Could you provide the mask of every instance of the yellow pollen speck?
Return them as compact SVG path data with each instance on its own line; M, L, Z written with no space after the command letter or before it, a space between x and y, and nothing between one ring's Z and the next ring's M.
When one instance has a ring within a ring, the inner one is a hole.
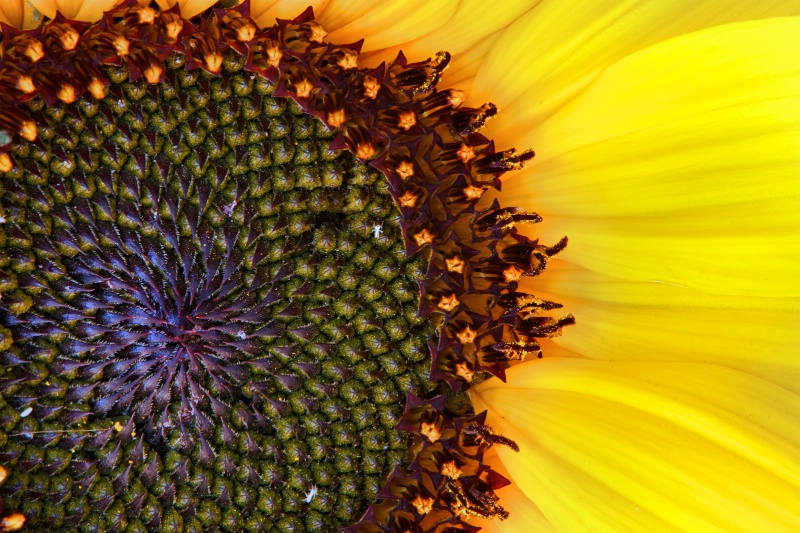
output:
M58 99L67 104L71 104L76 100L76 96L74 87L70 83L66 83L61 86L57 95Z
M484 192L484 189L470 185L464 189L464 193L465 197L471 200L476 200L481 198Z
M412 162L408 161L401 161L397 166L395 170L398 175L404 180L414 175L414 167Z
M344 109L338 109L327 114L327 121L330 126L334 128L338 128L345 122L346 118L346 114Z
M460 377L468 383L472 382L474 372L467 366L466 362L462 361L455 365L455 375Z
M462 473L461 469L456 465L455 461L451 460L443 464L440 470L441 474L454 480L459 478Z
M308 24L310 31L310 40L321 44L328 33L321 25L315 22L313 22Z
M140 7L138 10L139 19L139 23L144 24L151 24L155 21L156 15L156 11L149 7Z
M422 422L420 429L420 433L428 439L431 443L438 441L442 435L440 430L435 423L429 422Z
M93 78L88 86L88 90L94 98L99 100L105 98L105 88L100 80Z
M114 39L114 47L116 51L119 56L124 56L128 55L129 51L130 42L124 36L120 35Z
M237 40L244 42L248 42L252 40L256 34L256 30L255 26L248 22L237 29Z
M21 75L17 81L16 87L24 93L29 94L35 90L35 86L31 77L26 75Z
M460 255L456 255L451 258L445 258L445 264L448 271L451 272L463 273L464 262L462 257Z
M9 172L13 167L13 162L10 157L7 153L0 153L0 172ZM0 479L0 484L2 481Z
M401 112L398 118L398 126L403 130L407 131L417 123L415 113L412 111Z
M118 421L116 421L113 426L113 427L117 432L121 432L124 428L120 422Z
M450 90L448 99L448 103L453 107L458 107L466 100L466 96L464 92L459 90Z
M62 47L66 50L74 50L77 46L80 37L78 33L73 28L69 28L60 36L60 40Z
M453 293L446 296L442 296L437 304L439 308L449 312L456 308L460 303L456 295Z
M217 52L211 54L207 54L204 58L205 63L208 70L213 73L217 73L220 71L223 61L223 55Z
M381 86L377 79L371 76L365 76L363 84L365 96L370 99L375 99L377 96Z
M458 157L463 163L467 163L471 161L476 157L472 148L472 147L462 143L462 144L457 153Z
M21 124L20 131L20 135L26 140L32 142L36 140L37 136L37 130L35 122L30 120L26 120Z
M298 97L303 98L308 98L311 94L314 87L310 81L304 79L299 81L294 84L296 93Z
M376 152L375 147L370 143L366 142L362 142L357 145L356 150L356 156L361 159L368 159L374 156Z
M20 513L16 513L3 518L0 522L0 531L8 532L12 531L16 531L22 528L26 521L26 517Z
M466 344L471 343L476 339L477 331L473 329L469 326L465 326L462 330L455 334L457 338L461 344Z
M514 282L519 280L524 271L515 266L516 265L511 265L505 269L503 273L505 281L508 283Z
M407 207L412 208L416 206L419 199L417 195L410 191L406 191L403 195L398 198L398 201L401 207Z
M431 244L434 239L434 235L427 229L423 228L423 229L413 235L414 240L418 246L423 246L427 244Z
M183 20L178 19L169 22L166 26L166 31L168 38L172 40L176 40L181 32L183 28Z
M44 55L42 43L33 39L28 45L25 50L25 55L34 63L38 62Z
M422 515L426 515L432 511L433 507L434 500L432 498L428 498L418 495L409 503L416 509L418 514Z
M341 59L337 62L337 65L346 70L355 69L358 65L357 61L358 55L354 50L347 49L343 49L343 55Z

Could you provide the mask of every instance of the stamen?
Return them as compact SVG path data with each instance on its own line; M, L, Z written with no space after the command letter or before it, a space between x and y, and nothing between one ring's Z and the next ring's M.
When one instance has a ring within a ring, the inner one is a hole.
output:
M24 75L20 75L17 81L16 87L22 92L26 94L29 94L36 90L33 80L30 76Z
M96 78L92 78L90 82L87 87L87 89L92 96L97 100L101 100L105 98L105 89L104 85L100 80Z
M419 432L428 439L431 443L438 441L442 436L441 430L439 425L437 424L438 420L433 422L422 422Z
M25 55L34 63L38 62L44 55L43 45L39 40L31 39L25 48Z
M327 114L327 121L329 125L333 128L337 128L341 126L346 120L346 114L344 109L338 109L333 111L332 111Z
M470 185L463 189L465 197L470 200L477 200L481 198L485 190L482 188Z
M489 427L484 425L474 423L470 423L463 428L464 442L464 446L479 446L484 448L488 448L495 444L500 444L508 447L518 453L519 447L513 440L496 433Z
M413 235L413 239L418 246L422 247L422 246L431 244L434 240L435 236L428 228L423 228L417 232Z
M123 35L119 35L114 39L113 44L114 48L119 56L123 57L129 55L130 43Z
M169 41L173 41L177 40L184 26L184 22L182 18L176 17L175 19L169 20L165 23L166 36ZM164 13L162 17L168 14Z
M429 513L433 510L433 505L434 501L432 498L424 497L420 494L415 497L410 503L416 510L420 515L425 515Z
M255 36L257 29L253 24L245 20L241 24L237 29L236 35L238 40L242 42L248 42L252 41Z
M309 22L304 24L305 28L309 31L309 39L314 42L321 44L324 42L324 38L328 35L328 32L324 29L322 25L316 22Z
M475 159L476 157L472 147L462 143L461 147L458 149L457 154L458 158L465 164Z
M398 126L403 130L407 131L414 126L417 122L415 112L411 111L400 112L398 119Z
M462 471L457 465L454 460L450 460L443 463L440 469L441 474L454 480L458 479L462 475Z
M76 95L74 86L68 83L64 83L59 90L57 94L57 98L68 105L76 101Z
M364 93L367 98L372 99L376 98L381 87L381 85L376 78L372 77L374 76L366 75L363 82Z
M0 520L0 531L7 532L11 532L20 530L24 526L26 522L26 517L19 513L15 513Z
M296 95L300 98L306 98L310 97L311 93L314 88L313 84L308 80L303 78L298 81L294 83L295 91Z
M454 374L459 377L463 379L468 383L472 382L474 375L474 370L470 369L468 365L464 360L454 365Z
M342 57L337 61L337 65L342 68L346 70L356 69L358 66L357 57L358 59L358 54L355 50L349 49L342 49Z
M415 174L413 163L409 160L403 160L396 167L395 171L403 180L407 179Z
M24 120L21 125L19 133L21 137L30 142L36 141L37 136L37 128L35 123L31 120Z
M152 84L159 83L164 72L163 67L157 64L152 64L146 68L143 74L148 82Z
M455 293L450 293L450 294L442 296L436 306L448 312L450 312L461 304L458 298Z
M464 260L462 256L457 254L450 257L445 257L445 263L446 267L449 272L463 273L463 269L465 265Z
M157 12L152 8L144 6L135 6L133 10L138 16L138 20L139 24L144 24L146 25L155 23Z
M403 195L398 198L398 202L401 207L413 208L416 207L421 197L410 190L407 190Z
M369 159L373 157L376 153L376 149L374 145L370 142L365 141L358 144L355 151L357 157L361 159Z
M464 92L460 90L455 90L451 89L447 98L448 103L454 108L458 107L466 100L466 96Z
M6 153L0 153L0 172L9 172L13 167L13 162L10 156ZM0 480L0 483L2 483L2 480Z
M60 41L63 48L68 51L74 50L77 46L80 37L77 31L70 27L67 27L60 36Z
M524 273L525 272L514 265L511 265L503 271L504 278L507 283L517 282Z
M266 49L268 60L268 65L275 68L279 66L283 54L277 44L270 40L270 45Z
M475 339L477 335L477 331L469 326L465 326L462 330L456 333L457 338L461 344L467 344L472 343Z
M217 52L205 55L204 60L206 67L208 71L215 74L220 72L223 61L223 57L221 53Z

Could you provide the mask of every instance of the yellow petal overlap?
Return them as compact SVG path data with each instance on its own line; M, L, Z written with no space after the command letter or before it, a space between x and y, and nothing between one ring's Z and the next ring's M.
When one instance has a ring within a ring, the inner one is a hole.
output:
M472 98L475 105L490 99L517 124L522 126L535 124L551 114L577 95L610 65L637 51L670 38L726 23L800 14L800 4L783 0L768 0L757 2L732 2L728 0L634 0L612 1L582 0L547 0L517 20L507 29L486 57L476 80ZM507 126L492 129L492 137L497 132L509 134Z
M492 380L474 388L471 394L476 410L490 409L489 424L520 444L521 453L500 448L499 453L514 480L525 493L532 496L544 515L560 531L578 532L589 531L795 531L800 523L800 397L776 385L741 372L709 364L667 363L628 363L552 358L517 366L508 371L508 385Z

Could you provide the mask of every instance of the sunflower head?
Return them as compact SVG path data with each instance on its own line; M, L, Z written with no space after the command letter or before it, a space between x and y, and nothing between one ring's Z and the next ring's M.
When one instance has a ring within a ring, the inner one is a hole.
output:
M541 220L537 214L502 206L490 196L503 172L522 166L533 152L500 151L476 130L497 112L493 105L463 108L463 93L435 88L450 55L410 64L404 57L371 70L358 70L359 43L341 46L325 43L325 33L310 11L261 31L249 17L247 4L186 21L176 8L161 11L127 2L93 25L58 16L39 29L6 37L0 79L8 91L0 109L1 140L0 341L4 350L0 418L4 439L0 459L16 468L7 489L12 503L41 527L78 527L107 531L135 528L320 530L350 524L377 495L386 500L351 530L430 530L432 523L467 532L470 517L506 516L493 491L505 482L483 462L483 451L494 443L509 444L469 413L468 403L436 394L460 390L486 371L502 377L507 361L541 353L534 338L556 335L572 317L556 320L539 313L557 307L519 291L520 276L536 276L567 241L548 248L518 232L517 225ZM405 467L396 467L407 453L415 458ZM408 393L405 416L399 407Z

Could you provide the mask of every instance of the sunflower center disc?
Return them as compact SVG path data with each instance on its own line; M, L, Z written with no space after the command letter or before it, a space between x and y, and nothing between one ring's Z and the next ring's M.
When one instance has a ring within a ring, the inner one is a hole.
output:
M427 265L423 257L405 259L397 211L381 174L359 163L350 153L329 151L332 136L324 125L288 100L273 97L270 82L242 70L242 61L229 54L221 78L200 70L186 71L179 56L170 57L166 84L129 83L126 70L106 70L112 84L103 100L82 99L74 105L29 103L30 111L39 123L39 141L18 143L11 153L19 164L1 179L0 343L4 352L0 410L0 462L13 466L3 491L11 496L8 503L40 527L53 530L142 531L158 527L176 531L336 531L355 521L377 494L390 470L406 456L407 440L393 429L401 416L406 392L429 392L427 343L433 328L417 316L417 282Z

